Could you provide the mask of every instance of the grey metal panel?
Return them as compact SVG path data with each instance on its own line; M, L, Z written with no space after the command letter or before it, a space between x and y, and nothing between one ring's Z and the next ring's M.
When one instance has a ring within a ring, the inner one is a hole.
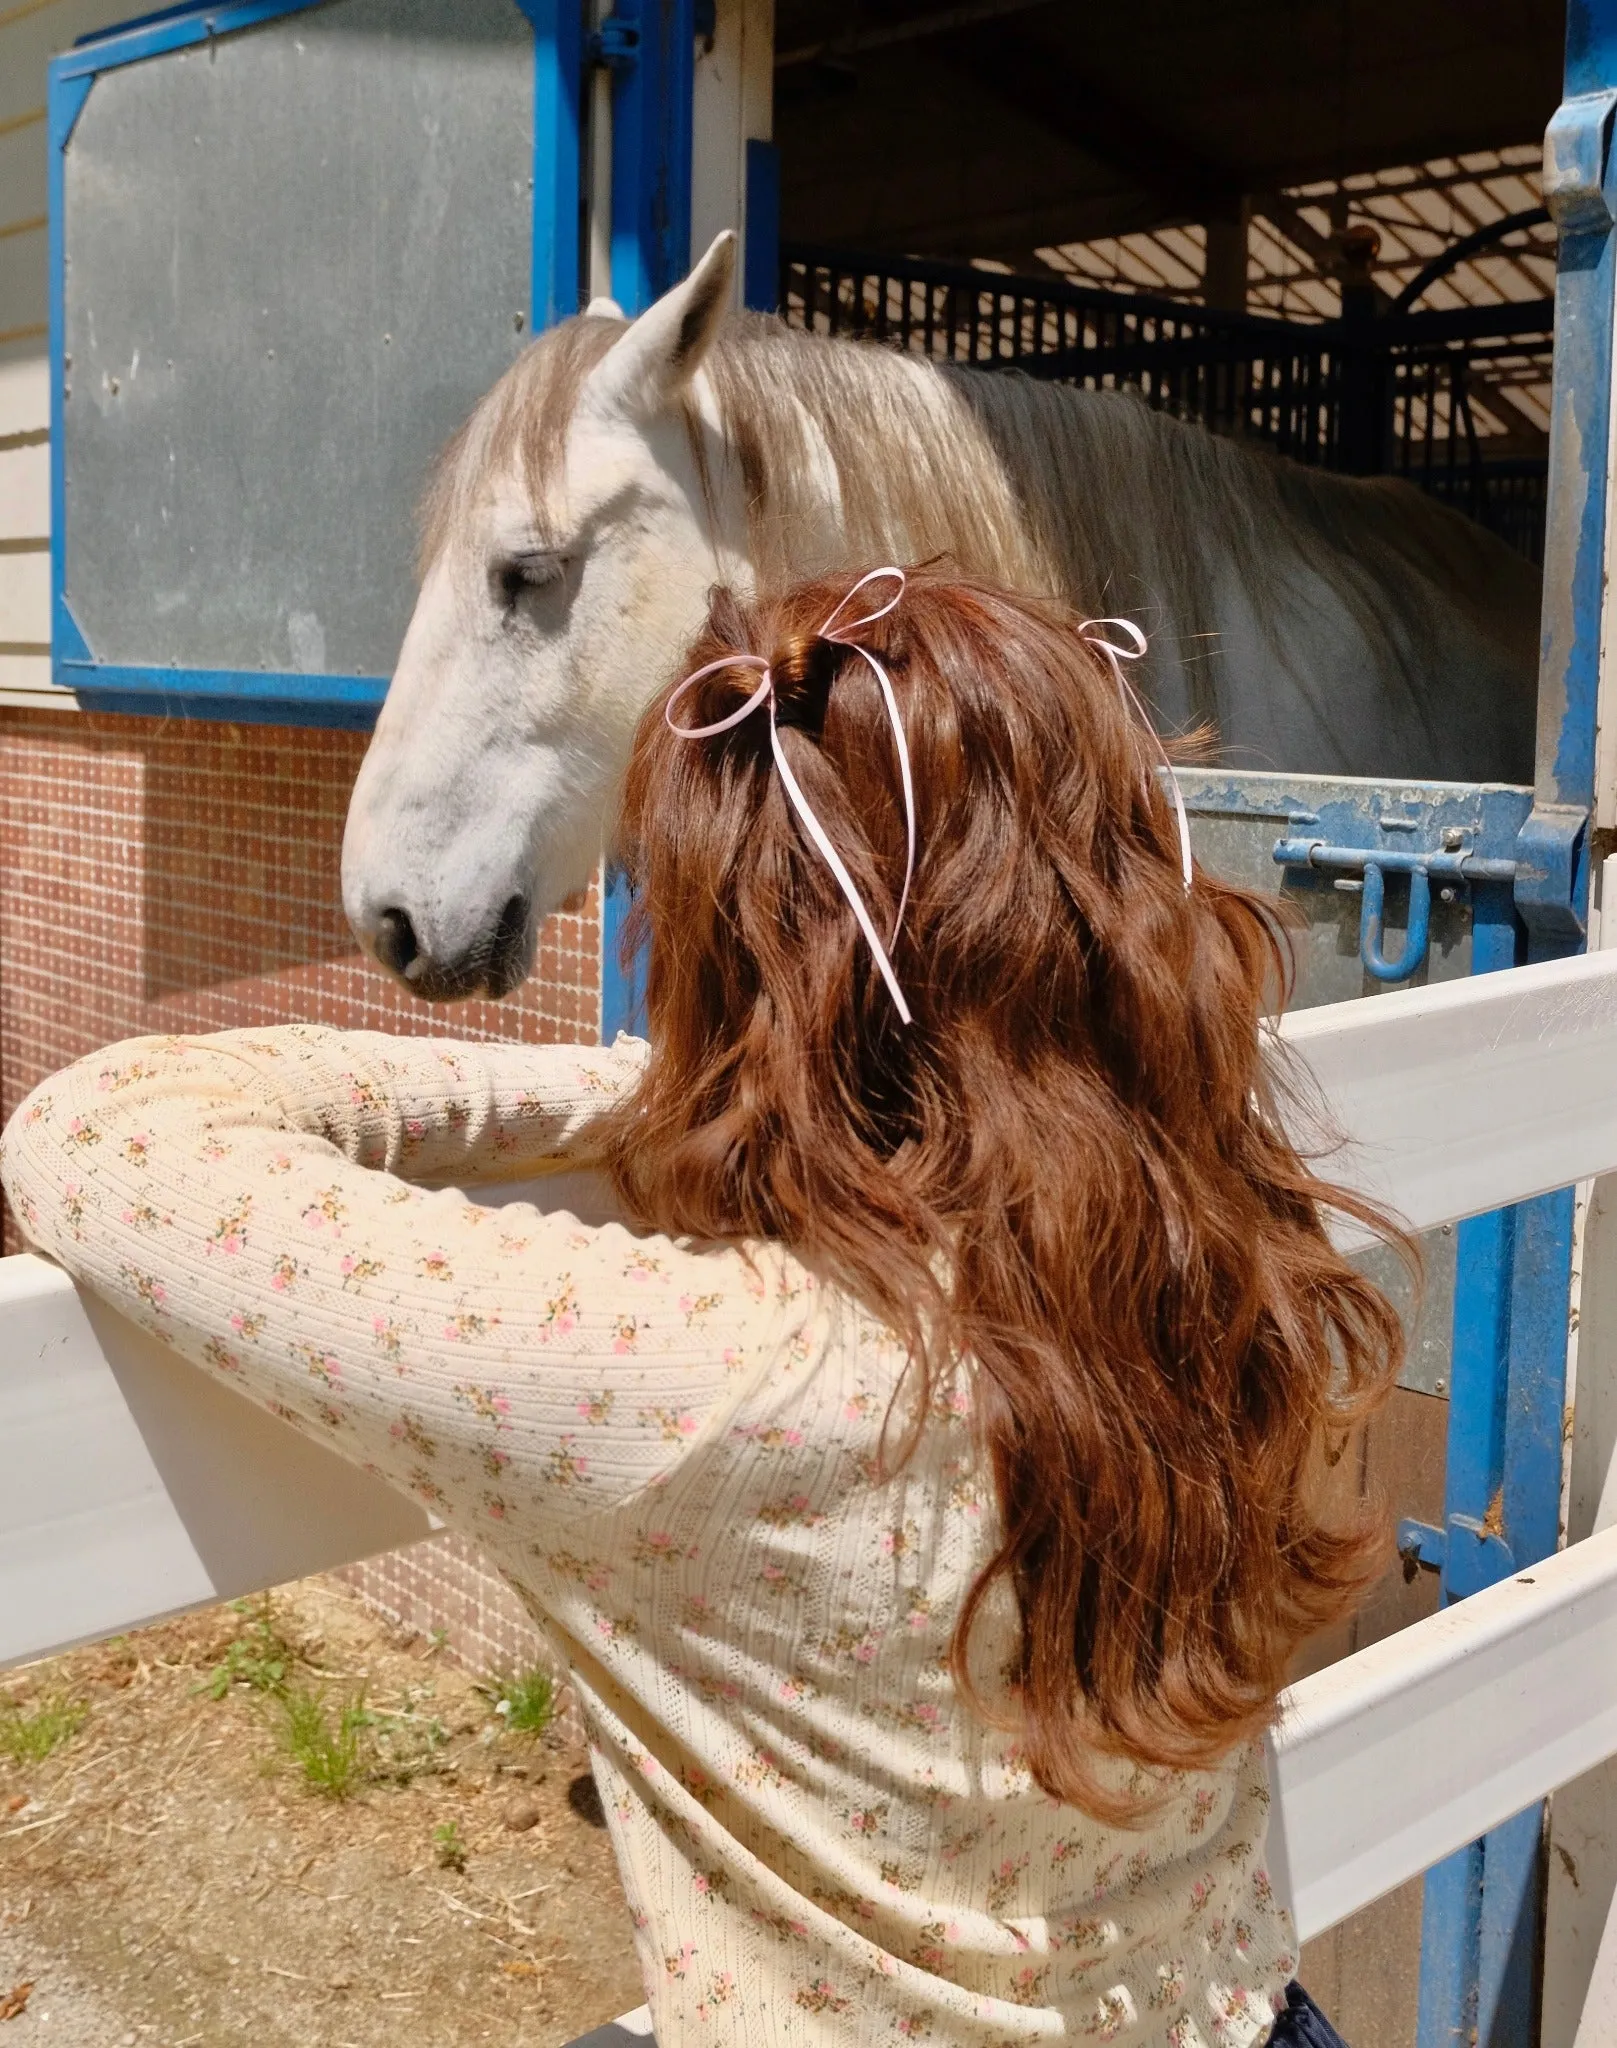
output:
M1446 1399L1450 1388L1456 1277L1456 1229L1451 1223L1420 1237L1422 1265L1417 1306L1416 1289L1399 1258L1380 1247L1355 1254L1354 1263L1390 1297L1404 1321L1406 1348L1399 1386Z
M74 129L65 158L67 598L98 660L116 664L387 675L412 605L413 510L435 451L526 341L531 269L534 70L532 30L511 0L330 0L330 4L99 75Z
M1304 1008L1383 992L1360 964L1360 894L1329 873L1278 867L1273 856L1278 839L1309 833L1355 845L1430 852L1460 839L1475 852L1507 857L1532 804L1532 791L1511 786L1388 782L1366 779L1181 770L1178 777L1197 857L1210 872L1287 904L1299 980L1293 1007ZM1450 1383L1456 1242L1452 1225L1420 1239L1424 1263L1419 1306L1412 1325L1413 1289L1398 1260L1381 1250L1360 1255L1358 1262L1388 1292L1406 1317L1407 1349L1402 1386L1445 1397ZM1427 961L1399 988L1466 977L1471 969L1472 892L1463 885L1434 893ZM1400 891L1388 904L1388 951L1397 955L1408 896Z
M1474 852L1507 857L1515 852L1515 835L1532 809L1532 791L1511 785L1408 782L1256 772L1180 771L1177 777L1190 817L1196 855L1211 872L1284 901L1296 919L1297 988L1293 1007L1300 1008L1373 994L1383 987L1366 974L1359 959L1359 895L1328 874L1278 868L1272 856L1278 838L1311 832L1367 848L1436 851L1456 835ZM1471 969L1471 900L1467 886L1434 890L1428 959L1403 987L1467 977ZM1401 889L1388 892L1388 951L1395 951L1403 930L1407 896Z

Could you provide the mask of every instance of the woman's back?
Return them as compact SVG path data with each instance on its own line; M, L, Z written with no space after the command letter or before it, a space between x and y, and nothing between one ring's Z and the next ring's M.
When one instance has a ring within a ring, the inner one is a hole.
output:
M1166 1796L1140 1828L1111 1827L1040 1790L1015 1740L963 1696L951 1653L963 1607L1002 1540L968 1359L934 1377L926 1414L910 1413L906 1346L780 1246L709 1247L523 1206L488 1208L405 1184L589 1163L602 1110L633 1099L643 1052L464 1044L292 1028L133 1044L86 1060L34 1091L5 1135L6 1186L30 1235L126 1313L228 1384L419 1497L494 1558L549 1632L573 1673L629 1899L660 2043L989 2044L1086 2035L1151 2048L1256 2039L1295 1964L1290 1933L1262 1869L1267 1794L1261 1748L1247 1744L1212 1771L1152 1781ZM971 1674L981 1698L1014 1719L1020 1617L1004 1583L985 1602L971 1636ZM1144 1786L1132 1764L1089 1759L1113 1792Z
M714 2041L1010 2043L1064 2036L1156 2044L1243 2043L1261 2036L1296 1962L1293 1934L1262 1866L1269 1791L1260 1746L1245 1746L1222 1769L1173 1778L1162 1806L1141 1829L1110 1828L1039 1790L1011 1735L992 1728L962 1699L949 1667L963 1600L998 1546L998 1518L972 1415L968 1369L939 1386L903 1466L882 1476L904 1349L856 1306L796 1268L786 1286L806 1315L784 1348L707 1415L686 1417L693 1441L667 1478L577 1529L543 1560L542 1608L572 1636L614 1838L630 1889L660 2039L680 2040L679 2014L711 2017ZM1017 1616L1009 1596L990 1604L973 1639L973 1663L988 1692L1016 1662ZM680 1416L648 1412L647 1427L681 1428Z

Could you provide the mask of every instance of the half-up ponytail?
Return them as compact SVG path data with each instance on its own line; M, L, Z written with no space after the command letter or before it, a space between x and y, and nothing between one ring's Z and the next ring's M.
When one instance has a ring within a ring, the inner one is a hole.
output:
M648 1071L609 1139L609 1165L627 1206L659 1229L719 1240L776 1239L837 1280L909 1343L920 1395L964 1370L998 1498L1001 1542L958 1623L955 1673L984 1715L1015 1721L1036 1780L1051 1794L1113 1821L1140 1815L1151 1787L1118 1794L1095 1763L1102 1752L1157 1768L1206 1766L1269 1721L1294 1648L1351 1606L1383 1558L1381 1527L1360 1505L1329 1513L1321 1480L1341 1441L1393 1384L1403 1345L1394 1309L1332 1246L1323 1213L1335 1206L1398 1236L1359 1201L1320 1180L1282 1134L1260 1045L1260 1019L1286 985L1287 955L1267 904L1198 872L1188 893L1153 753L1100 660L1061 608L924 574L867 637L892 676L914 769L920 855L893 962L915 1016L902 1027L838 889L783 800L768 748L739 728L712 742L682 743L654 706L640 731L626 786L622 836L650 939ZM751 608L721 593L692 669L735 649L772 650L789 762L878 923L893 915L905 867L905 822L885 710L866 662L814 633L848 586L821 582ZM1013 1592L1023 1626L1009 1692L972 1685L970 1649L980 1603L1001 1583ZM734 703L734 683L714 677L712 706Z
M844 651L816 632L796 632L785 635L770 658L770 670L774 684L778 722L783 725L797 725L817 733L823 726L830 689L839 669Z

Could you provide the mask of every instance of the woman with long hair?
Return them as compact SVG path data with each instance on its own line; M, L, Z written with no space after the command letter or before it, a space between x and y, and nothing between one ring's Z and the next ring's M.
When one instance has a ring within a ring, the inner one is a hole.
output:
M57 1075L21 1107L4 1137L4 1185L31 1241L193 1361L423 1499L490 1552L549 1630L577 1683L660 2042L1000 2045L1066 2037L1181 2047L1334 2039L1294 1985L1294 1931L1264 1869L1268 1794L1260 1740L1297 1645L1347 1611L1383 1558L1380 1524L1361 1506L1326 1508L1326 1468L1396 1374L1401 1330L1389 1304L1332 1246L1325 1213L1364 1207L1319 1180L1282 1133L1260 1023L1285 988L1286 953L1263 903L1196 870L1123 681L1121 628L938 574L880 571L749 604L719 592L685 679L647 714L626 780L620 838L648 948L648 1049L485 1045L296 1027L124 1044ZM451 1184L597 1168L621 1221L475 1204Z

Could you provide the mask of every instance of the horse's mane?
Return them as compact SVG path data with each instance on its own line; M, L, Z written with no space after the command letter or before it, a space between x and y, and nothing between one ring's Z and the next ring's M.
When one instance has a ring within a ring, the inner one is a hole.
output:
M1341 596L1387 672L1412 678L1453 653L1454 621L1432 607L1431 585L1453 593L1500 644L1519 639L1531 569L1484 530L1395 479L1349 479L1306 468L1152 410L1132 394L1082 391L1006 372L988 374L865 343L804 333L765 315L737 314L723 324L703 364L747 507L750 553L761 587L845 567L946 556L962 574L1139 618L1153 636L1154 666L1183 666L1194 717L1216 721L1216 695L1207 653L1218 615L1214 579L1234 573L1276 658L1287 667L1288 636L1306 632L1310 582L1317 576ZM440 463L424 504L423 555L431 560L455 526L459 509L491 467L519 455L542 526L582 382L625 327L618 319L581 315L540 336L486 397ZM706 475L710 458L693 404L688 424ZM827 523L827 494L838 502L840 519Z

